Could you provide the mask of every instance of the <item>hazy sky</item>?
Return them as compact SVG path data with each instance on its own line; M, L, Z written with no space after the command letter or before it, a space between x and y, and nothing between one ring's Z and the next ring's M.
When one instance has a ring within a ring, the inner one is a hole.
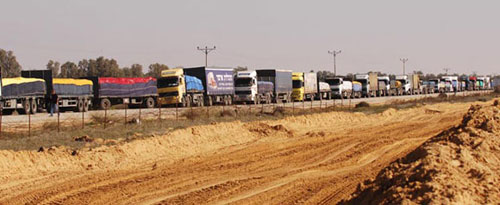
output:
M204 64L204 54L196 50L196 46L217 46L217 50L209 55L209 65L226 66L247 66L251 68L272 67L305 71L312 70L333 70L333 59L326 51L334 49L343 51L337 58L338 73L377 71L392 73L402 73L400 58L409 58L406 71L442 72L443 68L451 68L450 72L469 73L476 71L481 74L499 73L500 27L500 2L492 0L473 1L469 0L372 0L368 1L347 0L343 1L253 0L242 1L234 0L165 0L161 1L101 0L0 0L2 7L0 14L0 48L14 51L24 69L42 69L52 59L62 62L102 56L118 59L120 66L128 66L134 63L139 63L145 66L157 62L173 66L195 66Z

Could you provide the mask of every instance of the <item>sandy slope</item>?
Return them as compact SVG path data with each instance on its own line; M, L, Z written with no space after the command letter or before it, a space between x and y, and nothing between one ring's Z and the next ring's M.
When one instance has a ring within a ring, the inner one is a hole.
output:
M49 203L82 204L88 203L101 204L106 202L119 203L209 204L242 203L260 204L265 203L281 204L294 203L334 203L349 196L360 182L373 177L384 167L398 158L406 155L432 136L459 123L469 104L439 104L400 111L388 110L381 114L368 116L357 113L326 113L286 118L281 120L248 123L234 122L200 126L174 131L167 135L148 138L113 146L81 151L74 157L65 147L37 152L22 152L0 151L0 204Z
M346 204L377 204L381 203L426 204L500 204L500 106L471 106L468 112L464 117L461 124L446 131L437 136L430 139L424 144L403 158L393 163L377 175L376 179L368 181L360 186L350 201L346 201Z

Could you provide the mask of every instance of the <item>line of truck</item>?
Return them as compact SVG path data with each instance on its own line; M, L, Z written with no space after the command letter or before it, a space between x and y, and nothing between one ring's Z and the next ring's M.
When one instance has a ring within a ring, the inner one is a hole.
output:
M113 105L124 104L130 107L139 107L152 108L158 106L177 106L186 107L197 106L228 105L236 103L253 104L285 103L295 101L310 101L337 98L352 98L426 94L448 92L455 92L491 89L492 80L488 77L481 77L471 76L463 79L456 76L446 76L426 81L421 80L419 75L415 74L405 75L398 75L391 77L373 72L361 74L356 74L349 78L342 76L327 76L323 79L319 78L317 74L312 72L294 72L290 70L272 69L259 69L251 71L236 71L232 68L218 67L205 67L200 67L172 69L161 71L161 77L157 79L149 77L138 78L87 77L80 79L67 79L53 78L50 70L28 70L22 71L21 78L5 78L0 80L0 107L6 115L16 110L20 113L36 113L48 108L49 97L53 90L60 96L59 109L84 112L90 109L110 109Z

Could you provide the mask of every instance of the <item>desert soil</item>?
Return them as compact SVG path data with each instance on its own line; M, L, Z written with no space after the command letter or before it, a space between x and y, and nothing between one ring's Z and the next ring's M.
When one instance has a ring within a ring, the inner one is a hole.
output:
M291 204L298 203L321 204L333 204L349 198L361 182L375 178L380 171L394 161L408 154L432 137L460 123L463 115L467 113L470 103L442 103L397 111L390 109L380 114L368 115L357 113L331 112L284 118L280 120L243 123L237 121L198 126L173 131L163 136L158 136L92 149L88 148L75 152L64 147L55 147L39 151L0 151L0 204L52 203L69 204L101 204L105 203L136 204L270 204Z

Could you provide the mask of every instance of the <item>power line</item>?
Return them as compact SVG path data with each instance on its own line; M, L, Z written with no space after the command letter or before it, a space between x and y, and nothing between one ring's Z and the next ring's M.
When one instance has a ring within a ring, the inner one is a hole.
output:
M334 51L328 51L328 55L329 54L333 55L334 65L334 76L336 76L336 58L337 54L340 54L341 52L341 50L337 51L333 50Z
M408 58L400 58L400 60L403 64L403 75L405 75L405 67L406 63L408 60Z
M209 66L208 65L208 54L212 51L216 49L215 45L213 48L208 48L206 45L205 48L203 48L197 47L197 50L202 51L205 55L205 67Z

